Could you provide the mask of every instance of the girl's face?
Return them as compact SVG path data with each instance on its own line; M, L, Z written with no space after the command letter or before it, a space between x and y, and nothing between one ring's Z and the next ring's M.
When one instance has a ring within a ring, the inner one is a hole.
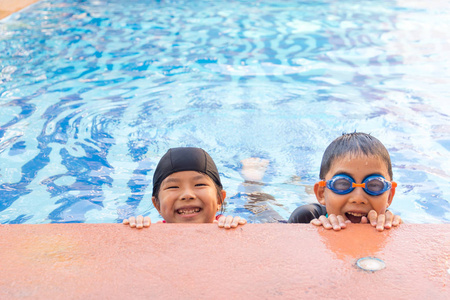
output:
M391 203L396 189L391 189L378 196L373 196L366 193L361 187L357 187L348 194L340 195L325 187L322 187L316 182L314 189L316 197L321 204L326 206L328 215L333 214L343 216L345 220L349 220L353 223L360 223L362 217L367 215L370 210L375 210L378 214L385 213L386 209ZM382 175L386 180L391 181L386 164L379 157L362 155L354 156L347 155L346 157L340 158L333 162L331 167L325 178L326 181L332 179L334 175L345 174L353 178L358 185L370 175Z
M195 171L183 171L171 174L162 181L158 195L158 199L152 197L153 204L167 223L212 223L215 219L215 215L220 208L222 201L218 196L216 187L212 179L205 174ZM225 199L226 192L222 190L222 199Z

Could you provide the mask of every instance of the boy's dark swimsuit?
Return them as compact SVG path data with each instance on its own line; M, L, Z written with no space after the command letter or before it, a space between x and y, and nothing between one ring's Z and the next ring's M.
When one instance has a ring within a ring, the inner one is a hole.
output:
M313 204L309 204L298 207L295 209L289 218L288 223L310 223L310 221L314 219L318 219L321 215L325 215L327 214L326 207L322 205L314 203Z

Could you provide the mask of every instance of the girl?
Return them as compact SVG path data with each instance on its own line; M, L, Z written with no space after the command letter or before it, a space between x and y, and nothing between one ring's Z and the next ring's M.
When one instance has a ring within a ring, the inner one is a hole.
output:
M164 219L163 223L217 223L220 228L234 228L240 225L246 224L246 220L239 217L216 215L219 210L223 213L223 206L226 193L223 189L217 168L214 162L207 152L200 148L184 147L169 149L167 153L163 156L158 164L153 177L153 186L152 201L155 207ZM123 224L128 225L133 228L138 228L149 227L151 223L150 217L138 216L123 220Z

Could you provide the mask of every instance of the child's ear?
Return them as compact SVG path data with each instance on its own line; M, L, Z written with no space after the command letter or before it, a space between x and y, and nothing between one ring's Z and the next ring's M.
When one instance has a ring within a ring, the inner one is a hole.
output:
M222 197L222 199L218 199L218 210L220 209L225 201L226 196L226 192L225 190L221 190L220 192Z
M387 206L390 206L393 200L394 194L395 196L395 187L393 187L392 189L391 187L390 193L388 199Z
M158 211L159 213L160 211L160 204L158 199L154 196L153 195L152 200L154 206Z
M319 186L319 183L315 183L314 188L314 192L316 196L316 198L320 204L325 205L325 197L324 195L325 187L323 187Z

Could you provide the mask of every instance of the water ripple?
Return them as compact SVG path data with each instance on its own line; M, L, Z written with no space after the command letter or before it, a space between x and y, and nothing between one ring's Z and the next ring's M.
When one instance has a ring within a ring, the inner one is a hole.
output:
M390 151L394 166L394 175L400 183L392 209L409 222L448 222L450 193L448 156L450 149L450 138L448 98L449 73L448 4L396 1L257 1L131 1L133 5L125 5L120 0L71 2L42 0L35 5L0 22L0 223L99 222L119 222L125 217L139 213L149 215L156 220L160 218L151 205L151 176L160 156L170 147L196 146L205 148L215 159L230 197L227 209L256 223L269 220L257 211L269 209L272 216L286 219L296 206L315 201L310 188L317 179L321 154L329 142L343 132L366 131L380 138ZM262 191L270 200L259 202L247 194L240 175L240 160L256 155L270 161Z

